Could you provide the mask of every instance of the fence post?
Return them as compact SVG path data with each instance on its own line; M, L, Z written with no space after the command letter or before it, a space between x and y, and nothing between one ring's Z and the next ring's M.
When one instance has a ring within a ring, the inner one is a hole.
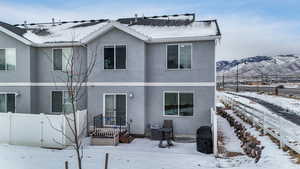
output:
M110 154L106 153L105 160L105 169L108 169L108 159L109 155Z
M65 169L69 169L68 161L65 161Z
M77 131L77 136L79 139L81 132L80 119L80 111L77 110L75 113L76 117L76 122L78 133Z
M218 139L217 134L217 120L216 109L215 111L212 107L211 110L211 117L212 125L213 141L213 152L216 157L218 155L217 140Z
M12 142L12 113L10 112L8 112L9 126L9 133L8 144L11 144Z
M41 124L40 129L41 129L40 134L40 147L42 147L43 146L44 136L43 137L44 133L44 124L45 122L44 121L46 117L45 118L45 114L41 113L40 114L40 120L41 118L40 122L40 126Z
M265 112L263 110L263 121L262 132L264 136L266 134L265 129Z
M280 148L282 149L284 146L284 142L283 129L281 128L283 128L282 124L283 126L282 119L279 115L279 128L280 142Z
M63 146L67 146L66 137L66 121L65 117L66 119L65 115L61 115L61 121L62 119L61 123L62 121L61 128L62 133L61 131L62 142L61 142Z

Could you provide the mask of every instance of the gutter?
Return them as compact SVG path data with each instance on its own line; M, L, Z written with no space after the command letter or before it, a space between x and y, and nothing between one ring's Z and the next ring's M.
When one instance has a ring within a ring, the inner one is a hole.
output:
M152 43L156 43L173 42L179 42L192 41L196 41L213 40L220 39L221 37L221 35L213 35L209 36L199 36L183 37L166 38L155 38L151 39L148 41L145 42Z

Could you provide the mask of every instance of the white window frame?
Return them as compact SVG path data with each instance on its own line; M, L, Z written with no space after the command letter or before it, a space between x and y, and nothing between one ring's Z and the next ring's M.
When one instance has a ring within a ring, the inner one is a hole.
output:
M0 48L1 49L5 49L3 50L10 49L15 49L16 53L16 54L15 58L16 56L15 69L13 70L8 70L7 67L7 63L5 63L5 70L0 70L0 72L15 72L17 68L17 49L15 48Z
M6 110L7 108L7 94L14 94L15 98L15 108L14 113L16 113L16 106L17 108L16 103L16 97L17 93L15 92L0 92L0 94L5 94L6 95L5 98L6 104L5 102L6 106ZM0 112L1 113L9 113L7 112ZM12 111L11 113L13 113Z
M126 92L114 92L112 93L103 93L103 126L108 127L119 127L119 125L106 125L105 122L105 116L106 112L105 111L106 107L105 102L105 96L108 95L115 95L113 96L120 95L125 95L126 99L126 111L125 116L126 114L126 120L125 125L120 126L122 127L126 127L128 120L128 99L127 97L128 93ZM114 97L114 103L116 103L116 97Z
M166 68L167 70L190 70L192 69L193 57L193 44L191 43L169 43L171 44L166 44ZM183 68L181 69L180 66L180 57L181 59L180 52L180 45L190 45L191 47L191 68ZM178 67L176 68L168 68L168 46L172 46L173 45L177 45L178 47Z
M186 118L193 117L195 113L194 111L195 103L194 105L195 101L195 92L193 91L163 91L163 116L166 117L175 117ZM180 104L180 93L184 93L193 94L193 115L191 116L180 116L180 106L179 108ZM178 105L178 114L176 115L166 115L165 112L165 94L167 93L177 93L178 99L177 103Z
M128 53L128 45L126 44L106 44L104 45L103 46L103 69L106 71L118 71L127 70ZM126 50L126 56L125 65L125 69L116 69L116 47L118 46L125 46ZM113 47L114 49L114 68L112 69L105 69L105 62L104 64L105 58L105 48L107 47Z
M55 92L62 92L63 93L62 98L63 96L62 101L62 105L64 105L64 98L65 94L64 93L69 91L67 90L52 90L50 93L50 99L51 97L50 103L51 101L50 108L50 112L55 113L66 113L64 111L60 112L53 112L52 107L53 102L52 101L52 93ZM77 111L77 103L75 99L75 108Z
M52 48L52 71L59 71L57 72L70 71L66 69L66 65L63 64L63 55L62 58L62 70L54 70L54 50L61 49L61 50L66 49L71 49L72 55L71 54L71 58L74 53L72 52L74 52L72 47L64 47L62 48Z

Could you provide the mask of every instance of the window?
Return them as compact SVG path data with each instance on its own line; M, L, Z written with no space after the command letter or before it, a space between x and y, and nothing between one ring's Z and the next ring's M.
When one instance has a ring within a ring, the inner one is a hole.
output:
M9 93L5 94L0 94L0 112L10 112L15 113L15 94Z
M69 113L73 111L72 108L71 96L70 96L68 91L53 91L52 94L52 112L62 112Z
M191 69L191 61L192 49L192 45L190 44L169 44L171 45L167 45L167 68L170 69Z
M104 69L126 69L126 45L112 45L110 46L104 46Z
M15 70L16 66L16 49L14 48L8 48L4 49L0 49L0 70L13 71Z
M171 116L193 116L193 93L183 92L165 92L164 95L164 115Z
M73 53L73 52L72 48L64 48L60 49L53 49L53 70L68 71L72 70L71 69L71 61Z

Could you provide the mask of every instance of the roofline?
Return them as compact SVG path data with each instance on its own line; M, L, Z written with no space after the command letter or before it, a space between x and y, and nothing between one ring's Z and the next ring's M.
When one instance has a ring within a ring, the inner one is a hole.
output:
M217 35L221 36L222 34L220 30L219 24L218 23L216 19L214 20L212 21L214 21L216 25L217 31L218 32Z
M111 22L105 25L96 31L88 35L81 40L79 41L84 44L88 43L93 40L109 31L113 28L116 28L129 34L141 40L146 41L150 38L134 30L119 23L115 21L111 21Z
M68 42L46 43L38 44L40 43L34 43L23 37L14 33L7 29L1 26L0 27L0 31L22 42L27 45L35 47L49 47L70 46L81 46L85 45L91 41L111 30L111 29L116 28L129 34L147 43L154 43L175 42L195 41L210 40L214 40L219 39L221 38L221 34L219 26L217 20L203 20L194 22L214 22L216 23L217 33L216 35L204 36L197 36L183 37L161 38L151 38L134 30L115 21L111 21L96 31L88 35L78 42Z
M32 45L32 42L21 36L16 34L16 33L13 32L1 26L0 27L0 31L16 39L17 40L18 40L27 45Z
M217 34L215 35L221 36L222 34L220 30L220 29L217 19L209 19L205 20L199 20L194 22L215 22L217 30Z

